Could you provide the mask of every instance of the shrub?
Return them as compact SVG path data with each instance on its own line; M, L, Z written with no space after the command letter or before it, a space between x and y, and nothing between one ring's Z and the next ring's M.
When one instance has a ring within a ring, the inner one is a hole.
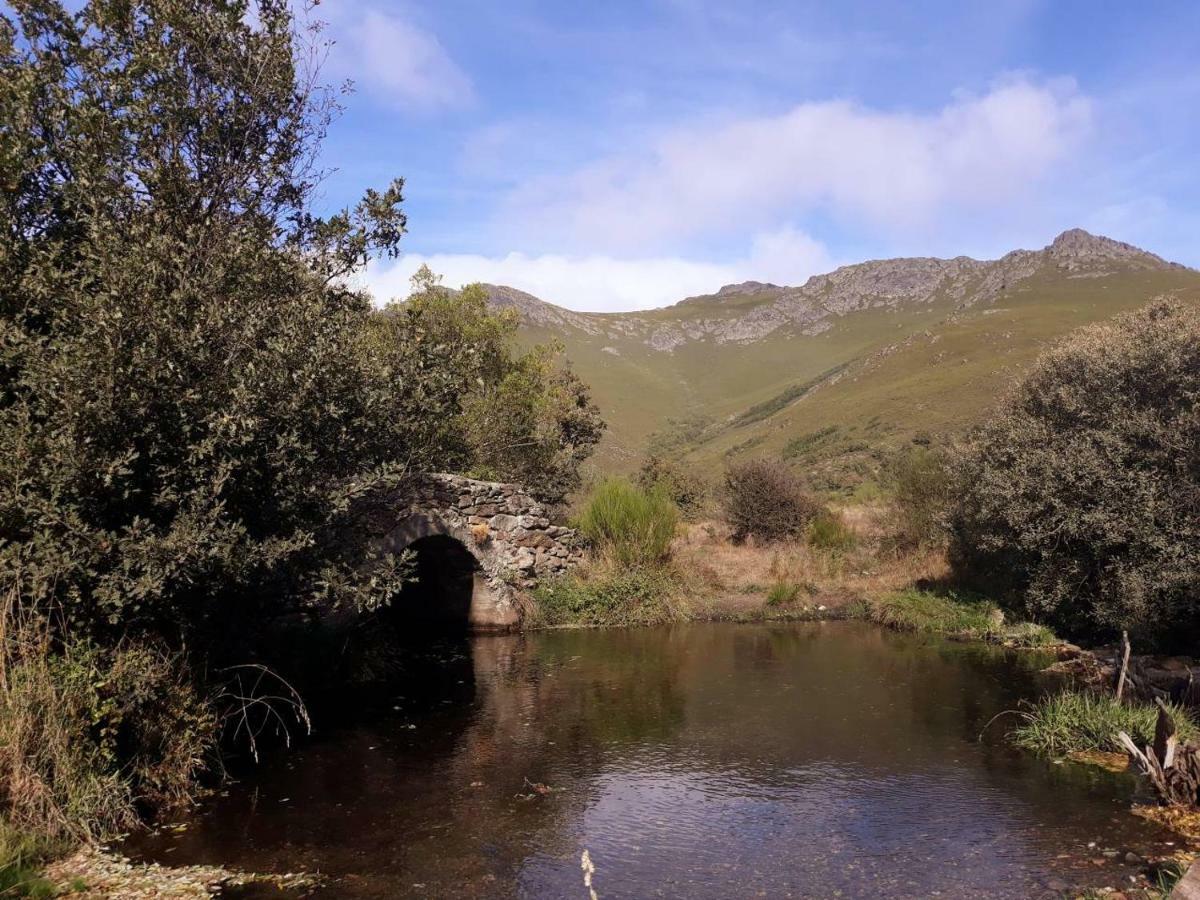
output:
M892 495L890 535L896 546L908 550L938 545L945 541L944 519L950 499L952 480L947 460L942 453L921 444L900 452L890 459L885 468L885 481Z
M1029 711L1021 713L1022 722L1011 732L1010 739L1018 746L1041 754L1056 755L1086 751L1125 752L1117 740L1117 733L1124 730L1139 747L1153 743L1158 710L1155 705L1142 703L1117 704L1112 698L1095 694L1069 691L1041 698ZM1197 729L1189 711L1169 703L1168 709L1176 723L1180 740L1196 737Z
M574 573L545 582L534 591L534 621L547 625L599 625L603 626L664 623L682 618L681 587L671 570L662 567L615 570L603 566L590 572Z
M999 591L1007 608L1047 622L1063 633L1086 636L1112 634L1123 628L1159 645L1193 646L1200 637L1200 338L1200 310L1177 302L1158 301L1138 312L1083 329L1044 356L959 459L956 468L961 494L952 512L951 560L960 576Z
M103 650L85 641L52 642L45 620L9 609L3 623L4 646L0 660L0 806L6 826L49 847L70 841L104 839L136 823L138 811L180 804L196 796L198 775L209 762L218 726L210 705L195 693L179 657L136 643Z
M481 289L451 295L425 271L415 302L383 314L346 280L371 257L397 254L405 227L400 180L324 220L314 214L314 160L336 101L309 84L309 58L287 3L242 4L185 2L63 4L47 0L0 19L0 332L0 585L18 584L25 602L65 607L73 627L87 626L102 639L134 630L180 634L206 623L223 640L235 614L258 620L308 601L372 606L391 595L405 577L401 560L382 554L364 561L362 545L345 539L365 494L394 487L407 469L481 471L528 479L532 490L554 498L573 486L579 463L600 435L598 417L583 388L549 351L512 356L512 320L490 315Z
M637 477L637 485L646 492L661 490L678 508L685 517L693 518L703 513L711 492L709 482L695 470L661 456L652 454L645 459Z
M765 604L772 607L791 604L798 598L802 589L801 585L792 581L782 580L775 583L768 591Z
M726 472L723 500L724 515L732 530L733 540L740 541L752 536L765 542L802 536L820 508L787 466L781 462L764 459L756 459L730 465Z
M644 566L660 563L668 557L679 518L677 508L660 488L645 492L621 478L610 478L598 485L587 499L576 523L579 530L594 544L601 554L626 566Z
M839 552L844 552L853 548L857 540L855 532L847 525L843 517L838 513L828 509L823 509L812 519L807 532L807 543L817 549Z

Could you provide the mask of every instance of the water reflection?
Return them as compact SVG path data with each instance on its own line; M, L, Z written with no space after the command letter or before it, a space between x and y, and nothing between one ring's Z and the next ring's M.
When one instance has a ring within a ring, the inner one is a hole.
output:
M329 897L584 897L578 859L586 846L598 866L596 881L602 897L814 897L1037 896L1052 877L1074 882L1104 874L1078 855L1087 842L1144 850L1162 836L1126 814L1130 782L1107 773L1039 763L976 737L992 715L1035 691L1035 661L977 647L901 636L849 623L774 625L703 625L631 631L581 631L489 637L440 644L415 661L387 704L366 721L322 737L235 787L184 833L145 839L134 849L173 862L215 862L262 871L320 870L330 876Z

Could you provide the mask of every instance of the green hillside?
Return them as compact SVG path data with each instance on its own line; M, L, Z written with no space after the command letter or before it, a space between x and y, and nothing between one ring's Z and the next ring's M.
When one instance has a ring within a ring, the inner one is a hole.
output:
M729 455L752 454L784 455L829 487L849 485L869 474L882 454L922 433L946 437L980 420L1012 380L1049 344L1076 327L1137 307L1162 294L1200 302L1200 274L1127 245L1072 230L1041 251L1016 251L996 261L914 259L871 262L841 269L796 288L747 283L651 312L613 315L572 313L508 288L491 288L494 302L520 309L524 341L559 340L579 374L588 382L611 428L596 461L605 470L630 470L640 462L653 432L679 433L681 453L700 464L716 467Z

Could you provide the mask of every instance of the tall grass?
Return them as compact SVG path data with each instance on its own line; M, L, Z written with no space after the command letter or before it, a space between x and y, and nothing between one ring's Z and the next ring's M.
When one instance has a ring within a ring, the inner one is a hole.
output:
M857 535L847 524L842 516L833 510L822 509L813 519L808 528L806 538L810 547L835 552L846 552L853 548L857 542Z
M602 556L628 567L650 566L661 563L668 558L679 520L678 510L662 489L641 490L623 478L610 478L598 485L588 497L576 522L577 528L591 541Z
M48 619L39 612L23 609L11 593L0 610L0 837L0 879L12 882L37 858L78 843L105 839L138 823L139 808L151 809L184 802L195 795L198 772L205 766L217 732L217 719L186 677L180 658L144 645L128 644L102 650L84 641L54 639Z
M991 601L965 595L936 593L910 588L869 603L866 608L867 617L880 624L896 630L949 635L979 640L1001 641L1010 646L1029 648L1048 646L1057 640L1053 632L1041 625L1026 622L1006 623L1002 611Z
M534 592L535 606L532 617L534 624L615 626L661 624L686 618L682 586L670 567L623 569L602 565L589 571L572 573L543 583Z
M1157 706L1141 703L1116 703L1111 697L1088 693L1066 691L1041 698L1030 710L1021 713L1021 723L1009 735L1015 745L1038 753L1057 756L1080 751L1124 752L1115 737L1123 730L1140 746L1152 742L1157 718ZM1189 712L1181 707L1168 704L1168 708L1176 724L1181 740L1197 735L1197 727Z

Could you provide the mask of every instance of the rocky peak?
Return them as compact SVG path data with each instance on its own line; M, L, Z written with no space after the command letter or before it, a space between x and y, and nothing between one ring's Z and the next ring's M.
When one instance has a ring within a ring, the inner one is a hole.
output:
M1146 269L1167 267L1172 265L1156 255L1129 244L1106 237L1092 234L1080 228L1073 228L1062 233L1046 248L1045 253L1053 262L1062 268L1075 269L1095 264L1116 263L1131 265L1136 268Z
M716 297L759 293L770 290L779 290L780 286L770 283L749 280L744 282L736 284L728 284L721 287L717 292Z

